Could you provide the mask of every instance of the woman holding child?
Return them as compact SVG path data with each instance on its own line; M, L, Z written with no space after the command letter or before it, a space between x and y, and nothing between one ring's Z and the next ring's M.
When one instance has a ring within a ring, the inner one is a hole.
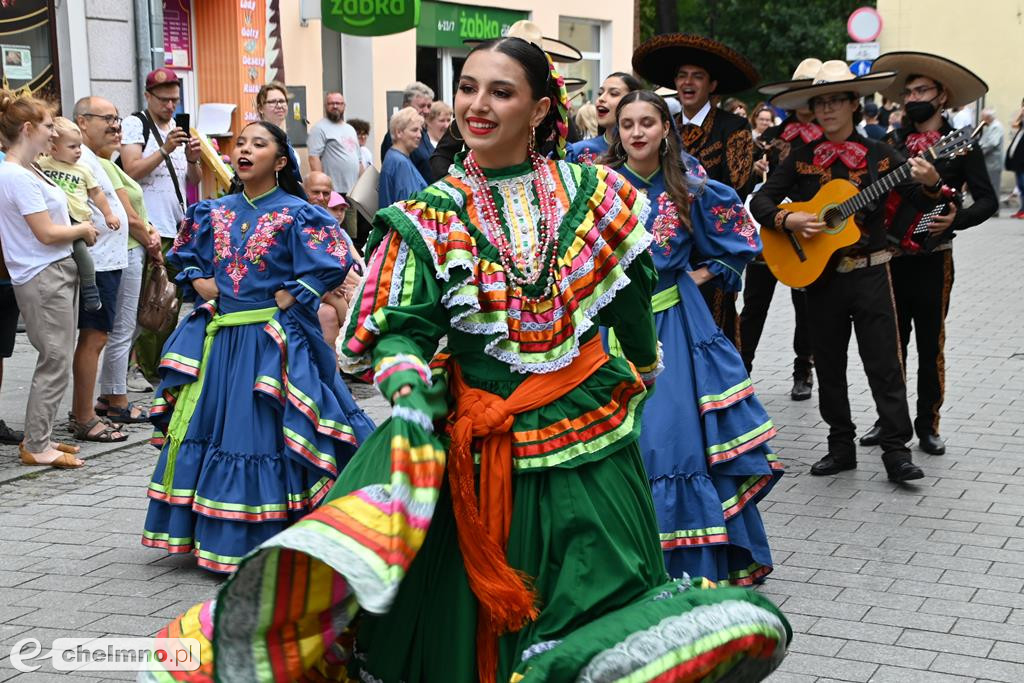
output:
M83 466L83 461L75 457L78 447L52 441L53 424L70 377L71 357L74 349L78 306L78 269L72 257L72 243L79 238L92 245L99 235L90 221L71 225L65 193L47 178L35 164L35 158L50 149L55 133L51 108L43 100L0 89L0 134L8 143L6 158L0 165L0 239L3 243L4 257L24 320L29 340L39 353L26 406L25 437L20 447L20 458L23 464L71 468Z

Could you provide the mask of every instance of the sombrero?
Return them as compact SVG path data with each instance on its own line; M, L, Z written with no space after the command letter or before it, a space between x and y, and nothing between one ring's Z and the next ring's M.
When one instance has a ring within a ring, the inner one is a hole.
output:
M860 77L854 76L846 62L839 60L830 60L823 63L808 85L798 87L782 92L771 99L772 104L782 109L791 110L810 108L809 101L813 98L834 93L851 92L859 97L879 91L890 86L896 77L896 73L891 71L871 74Z
M543 36L539 26L530 20L519 20L512 24L504 37L517 37L535 45L545 52L556 62L576 62L582 60L582 54L578 49L561 40ZM462 41L467 45L476 45L487 41L475 39Z
M718 81L714 94L725 95L740 92L753 87L759 79L758 72L751 62L734 50L719 42L703 36L675 33L655 36L639 46L633 54L632 63L634 71L652 83L674 89L676 75L680 66L687 64L694 64L707 70L712 80Z
M813 77L817 74L822 64L821 60L816 58L805 58L797 67L790 80L780 81L765 84L758 88L758 92L762 94L770 97L791 89L811 85Z
M885 88L878 90L888 99L899 102L903 100L902 92L907 76L914 75L925 76L942 84L946 91L948 100L946 106L954 108L967 105L981 98L988 90L987 84L971 70L946 58L928 53L908 51L900 51L883 54L873 62L871 71L896 71L902 76Z

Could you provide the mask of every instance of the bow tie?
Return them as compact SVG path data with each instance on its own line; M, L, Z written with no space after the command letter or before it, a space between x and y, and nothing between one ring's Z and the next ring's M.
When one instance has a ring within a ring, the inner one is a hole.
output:
M823 168L830 167L839 158L847 168L853 170L865 167L867 151L865 146L855 142L843 142L839 143L826 141L816 147L813 154L813 161L816 166Z
M940 131L929 131L924 133L913 133L909 135L906 140L906 146L909 152L913 155L919 155L935 144L941 137Z
M798 136L802 139L804 143L809 143L822 137L823 133L822 129L814 123L793 122L786 126L780 136L783 140L792 141Z

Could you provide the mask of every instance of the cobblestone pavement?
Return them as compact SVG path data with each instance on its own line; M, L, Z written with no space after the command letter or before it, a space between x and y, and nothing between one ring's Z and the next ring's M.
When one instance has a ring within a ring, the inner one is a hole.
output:
M957 274L947 332L947 399L942 428L949 452L940 458L914 451L927 476L912 487L887 483L877 449L862 449L859 469L835 477L810 478L807 467L825 453L824 430L815 401L789 402L791 306L780 288L753 375L760 394L781 431L774 443L786 463L787 473L762 507L777 565L761 591L781 605L795 628L791 651L772 683L855 681L947 683L974 681L1024 682L1024 393L1024 309L1016 260L1024 250L1024 222L1000 218L957 239ZM192 559L142 547L138 542L146 505L145 488L155 460L155 450L139 443L114 451L93 450L84 470L69 472L18 469L13 449L0 446L0 477L23 475L0 487L0 658L0 681L55 681L55 673L17 674L6 657L12 644L31 635L46 644L55 637L151 634L190 605L213 595L220 579L196 568ZM0 409L7 422L20 423L16 392L24 391L31 363L22 344L9 372ZM873 421L872 403L854 349L851 353L851 397L858 425L864 431ZM377 396L364 403L375 420L384 418L387 408ZM89 674L71 680L110 680L117 674ZM909 359L913 379L916 356ZM373 392L360 386L361 398Z

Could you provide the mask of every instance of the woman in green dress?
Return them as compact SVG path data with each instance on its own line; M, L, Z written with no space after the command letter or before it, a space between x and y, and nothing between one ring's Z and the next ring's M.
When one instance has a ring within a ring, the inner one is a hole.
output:
M506 38L479 45L465 62L455 101L456 118L470 151L457 158L448 177L377 214L365 279L353 304L339 350L346 371L368 374L393 405L393 414L358 451L322 507L253 552L223 586L215 603L198 604L159 635L200 639L204 666L176 679L234 681L339 680L433 682L761 680L782 661L791 632L786 620L766 598L739 588L714 588L701 579L669 580L657 541L657 525L637 441L642 406L660 365L650 299L656 279L644 226L648 201L612 170L547 160L534 149L534 139L564 152L566 129L565 86L544 53L530 42ZM596 330L600 324L615 328L626 358L607 356Z

